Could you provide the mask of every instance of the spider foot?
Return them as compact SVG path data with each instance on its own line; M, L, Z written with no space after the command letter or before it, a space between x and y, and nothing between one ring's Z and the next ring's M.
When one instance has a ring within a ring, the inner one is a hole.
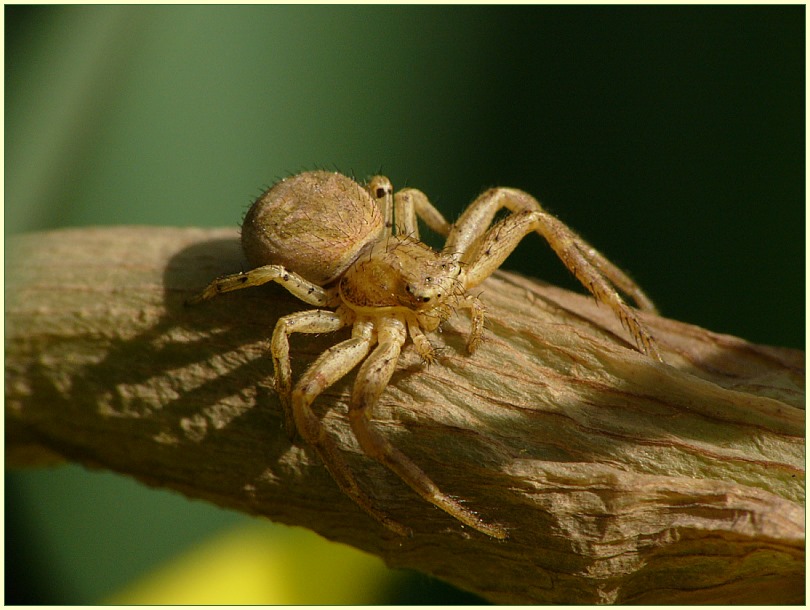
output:
M415 349L425 365L430 365L434 363L436 359L437 351L423 335L418 335L413 337Z
M468 353L473 354L479 348L483 341L482 335L475 333L471 333L468 338L467 345L467 349Z
M472 528L491 537L502 540L508 538L508 531L502 526L495 523L488 523L481 519L479 515L473 511L463 506L460 501L443 494L431 498L431 502L458 520Z
M284 422L284 426L285 434L292 443L299 437L298 432L294 417L292 404L291 401L291 396L289 391L284 391L283 388L279 388L279 384L275 383L274 384L275 389L282 407Z
M642 328L637 333L633 333L637 344L640 351L659 362L664 362L663 358L658 350L657 343L653 336L648 332Z
M634 339L638 350L642 353L660 362L664 361L658 350L657 343L653 336L639 320L631 309L625 304L619 311L619 319L622 324L632 335Z
M184 302L184 306L189 307L197 305L201 303L210 299L218 293L215 289L211 290L211 284L205 290L188 298Z

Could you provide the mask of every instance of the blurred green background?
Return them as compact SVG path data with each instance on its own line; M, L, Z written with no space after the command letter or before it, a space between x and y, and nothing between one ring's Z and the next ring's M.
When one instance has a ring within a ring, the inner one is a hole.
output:
M278 178L303 169L331 168L363 178L378 172L425 191L451 220L484 188L502 184L525 189L633 275L668 316L763 343L804 348L805 175L805 6L570 6L496 7L359 6L5 6L5 234L72 226L122 224L236 226L253 198ZM199 602L325 603L470 602L474 599L419 575L388 572L375 560L293 529L268 524L139 485L114 475L66 467L10 474L6 475L6 603L179 603L195 576L223 586ZM541 240L529 238L505 266L575 289L576 285ZM313 598L313 586L294 587L301 575L320 584L326 598Z

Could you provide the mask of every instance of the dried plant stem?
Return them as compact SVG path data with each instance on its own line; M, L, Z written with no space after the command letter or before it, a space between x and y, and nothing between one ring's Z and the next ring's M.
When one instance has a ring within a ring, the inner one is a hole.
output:
M342 495L311 449L288 442L271 384L267 342L277 317L304 307L275 285L240 291L190 309L181 303L216 275L237 271L244 265L234 230L125 228L58 231L14 238L7 243L6 358L6 464L31 465L58 458L109 469L221 505L301 526L381 556L391 565L424 571L500 603L801 603L804 598L804 353L765 347L655 316L641 315L659 342L666 365L637 353L609 310L588 298L507 273L498 273L482 286L487 318L484 343L472 358L464 352L469 320L459 315L430 339L441 348L439 361L426 369L409 347L376 411L377 428L425 470L439 486L491 521L507 525L510 539L498 542L469 529L418 497L391 472L360 453L345 417L352 375L332 388L314 404L363 486L384 510L416 531L411 539L390 534ZM295 375L338 338L295 336L292 340Z

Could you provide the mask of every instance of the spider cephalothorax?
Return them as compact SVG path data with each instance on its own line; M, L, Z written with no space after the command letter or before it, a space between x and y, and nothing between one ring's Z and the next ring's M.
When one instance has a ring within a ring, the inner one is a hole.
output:
M387 308L390 313L397 312L407 317L416 317L425 321L421 324L424 330L433 330L455 310L454 304L463 296L465 291L459 279L460 267L451 257L438 253L412 237L391 236L380 241L365 255L360 257L347 271L338 283L341 302L356 313L378 316Z
M318 309L297 312L279 319L271 340L275 386L284 409L287 434L293 437L296 432L315 448L341 489L385 526L403 535L411 531L378 509L358 485L339 452L310 407L319 394L360 364L349 407L350 424L362 449L394 471L420 495L469 526L496 538L506 538L505 527L487 522L438 488L427 475L372 427L371 410L393 374L402 347L409 336L421 358L430 363L435 355L426 335L457 310L468 309L473 319L467 345L471 354L481 342L485 309L471 291L494 272L528 232L541 234L565 264L599 301L609 305L633 336L641 351L660 361L653 338L617 293L614 286L632 298L641 309L655 311L651 302L633 281L560 221L543 210L538 201L523 191L509 188L490 189L475 200L452 226L420 191L411 188L394 193L389 179L375 175L365 187L338 173L314 171L293 176L274 185L256 201L244 219L241 243L253 270L216 279L190 302L200 302L220 293L271 282L280 283L295 296ZM292 387L288 335L332 332L351 325L353 336L324 352ZM438 253L419 240L417 216L438 233L447 237L444 249ZM511 214L493 225L495 214L505 207Z

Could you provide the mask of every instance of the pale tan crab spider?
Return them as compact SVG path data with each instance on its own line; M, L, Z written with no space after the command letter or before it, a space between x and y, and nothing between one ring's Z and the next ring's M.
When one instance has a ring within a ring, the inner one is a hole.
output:
M216 279L189 302L203 301L225 292L276 281L301 300L319 308L290 314L279 319L271 339L276 389L284 409L287 434L292 438L296 431L316 450L340 488L380 523L402 535L411 531L377 508L361 488L310 406L320 394L362 362L352 392L349 410L350 424L362 450L391 469L424 498L472 528L499 539L507 536L504 526L489 523L438 488L427 475L372 426L372 410L396 368L401 349L409 335L419 355L427 362L434 360L434 351L426 335L458 309L469 309L472 322L466 348L473 353L483 338L484 309L478 298L469 292L493 273L529 232L538 231L587 290L613 310L644 353L660 361L654 340L613 286L632 298L641 310L655 311L652 303L631 279L555 217L545 212L535 198L515 188L494 188L477 197L452 226L420 191L410 188L394 193L390 180L375 175L365 187L338 173L312 171L293 176L274 185L255 202L243 221L241 241L252 270ZM351 325L352 337L333 346L318 357L293 388L288 337L293 333L323 333L336 331ZM436 252L419 240L417 216L433 230L447 238L442 252ZM496 213L504 207L512 213L492 226Z

